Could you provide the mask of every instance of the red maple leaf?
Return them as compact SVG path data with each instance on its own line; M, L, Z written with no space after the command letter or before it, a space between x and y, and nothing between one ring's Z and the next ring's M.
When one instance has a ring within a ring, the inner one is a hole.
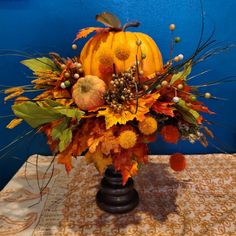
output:
M75 40L73 41L79 40L77 39L85 38L90 34L93 32L96 32L97 34L100 33L105 33L109 32L110 28L93 27L92 27L88 27L88 28L81 29L78 34L77 33Z
M200 104L191 104L190 108L191 106L191 109L193 109L197 111L205 112L210 114L214 114L216 113L211 111L208 109L209 108Z
M169 116L174 117L174 111L173 113L174 108L172 107L171 106L175 103L169 102L164 102L156 101L152 107L152 111L153 110L157 113L163 114Z

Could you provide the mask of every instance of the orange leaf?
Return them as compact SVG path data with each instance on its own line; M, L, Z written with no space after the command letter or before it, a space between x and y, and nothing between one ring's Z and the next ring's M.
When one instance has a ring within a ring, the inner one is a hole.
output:
M205 112L211 114L215 114L215 112L210 111L208 108L208 107L198 104L191 104L190 108L193 109L197 111Z
M169 143L174 143L174 144L178 142L179 138L179 132L177 127L172 125L168 125L164 126L161 130L160 133L162 136L164 140L165 141Z
M213 133L208 127L204 126L203 127L203 128L206 134L212 138L214 138L214 134Z
M122 178L122 184L125 185L129 178L134 175L137 175L138 171L138 163L135 161L133 161L133 164L132 162L131 166L124 168L126 169L121 170Z
M163 114L169 116L174 117L174 111L173 113L174 108L170 106L174 104L175 103L167 102L162 102L156 101L152 107L153 110L157 113Z
M132 152L129 149L125 150L123 149L122 151L116 154L113 154L114 164L115 170L118 171L123 171L121 170L126 168L126 167L131 165L132 156Z
M116 171L120 171L122 175L123 183L123 185L125 185L129 177L130 177L137 174L138 168L138 163L146 163L148 159L147 152L147 145L142 143L138 143L134 148L132 148L125 150L124 149L120 152L116 154L113 154L113 160L114 166Z
M201 116L200 115L197 119L198 124L201 124L203 120L203 117Z
M23 89L22 91L18 91L10 94L4 98L4 102L5 102L18 96L24 93Z
M137 143L131 150L130 148L130 152L133 153L133 154L138 162L141 163L147 163L148 159L148 154L147 156L148 151L147 144L143 143Z
M68 174L71 171L72 167L72 156L71 145L67 146L71 148L66 148L62 153L58 154L57 159L58 157L58 163L66 165L65 166L65 168Z
M82 38L86 38L87 36L93 32L96 32L97 34L100 33L105 33L109 32L109 28L92 27L91 27L86 28L82 29L81 29L78 34L77 34L75 39L74 41L78 40Z
M89 152L89 150L85 156L85 157L88 163L94 162L95 166L101 175L102 175L107 167L112 164L112 158L110 156L106 156L100 151L102 150L97 150L96 152L92 153Z
M8 129L12 129L18 125L24 120L20 118L16 118L12 120L11 120L9 124L6 126Z

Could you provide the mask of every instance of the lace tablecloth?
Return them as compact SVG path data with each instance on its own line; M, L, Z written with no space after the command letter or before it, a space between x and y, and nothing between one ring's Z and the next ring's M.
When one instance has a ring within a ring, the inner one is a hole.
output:
M140 204L136 209L129 213L121 215L114 215L103 212L96 206L95 197L101 178L93 165L87 165L81 156L75 161L73 170L69 176L65 173L64 166L56 164L49 166L53 157L32 156L28 159L28 163L23 166L0 194L0 236L14 235L21 236L33 235L38 236L60 235L95 236L142 236L199 235L236 235L236 160L233 155L217 154L207 155L186 155L187 161L187 169L179 173L173 172L168 165L169 156L150 156L150 163L142 167L138 176L134 178L136 188L140 196ZM38 192L41 187L42 193ZM49 182L48 186L42 189ZM38 161L38 169L36 164Z

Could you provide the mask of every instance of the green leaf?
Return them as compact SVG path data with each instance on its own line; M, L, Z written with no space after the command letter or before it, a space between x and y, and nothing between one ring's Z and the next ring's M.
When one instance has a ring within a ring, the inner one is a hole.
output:
M15 115L20 118L24 119L31 127L36 128L44 124L51 122L60 118L64 117L63 114L59 113L45 107L41 107L39 106L35 103L30 101L26 101L26 102L18 104L14 104L12 107L12 109Z
M181 78L182 80L186 80L187 76L191 73L191 61L184 66L184 70L179 72L178 73L173 75L170 82L171 85L175 83L175 82Z
M183 117L184 120L188 122L193 124L198 125L198 119L200 115L198 112L188 107L185 101L181 99L180 100L176 105L176 107Z
M197 121L194 116L190 113L189 112L189 111L179 109L179 111L181 114L184 120L188 122L189 123L196 125L198 124Z
M54 111L66 116L70 118L76 118L78 122L81 118L81 115L82 117L85 113L77 108L68 108L60 106L57 107L56 108L55 106Z
M52 129L52 134L51 132L52 138L54 141L58 139L60 139L61 136L63 132L69 125L70 119L66 118L64 118L61 122L61 123L57 125L57 126Z
M61 105L61 104L53 100L49 99L45 99L44 102L48 103L46 104L52 107L62 106Z
M86 113L77 108L71 108L66 106L62 106L62 105L52 100L48 99L47 99L42 102L38 102L38 104L42 107L49 106L48 109L52 109L54 112L59 113L67 117L72 118L76 118L78 122L81 118L81 116L82 116Z
M85 113L77 108L69 108L65 106L61 106L61 104L59 104L49 99L46 100L42 102L40 102L35 103L35 102L28 101L18 104L12 105L12 109L14 113L17 117L21 118L27 122L31 127L36 128L42 125L64 117L65 118L76 118L79 123L80 120L82 115ZM62 127L58 127L62 132L66 127L63 130ZM63 122L63 128L65 124ZM57 136L56 132L54 135ZM64 119L67 120L69 123L68 119Z
M65 129L62 133L60 137L59 147L59 151L61 152L65 150L67 146L71 143L72 139L72 132L71 128L66 128L68 129Z
M37 73L37 72L50 70L51 71L57 70L57 68L54 62L50 59L46 57L41 57L43 58L37 58L29 59L21 61L21 63L33 71Z

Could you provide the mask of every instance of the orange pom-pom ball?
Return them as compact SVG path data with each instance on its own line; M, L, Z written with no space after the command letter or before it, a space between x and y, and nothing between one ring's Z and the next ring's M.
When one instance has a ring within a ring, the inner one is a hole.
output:
M142 122L139 122L138 126L141 133L143 133L145 135L150 135L154 133L155 132L156 132L158 125L156 119L151 116L147 116Z
M122 132L121 133L119 137L119 143L122 148L127 149L134 147L137 141L137 136L135 132L131 130L127 130Z
M186 160L184 155L180 153L176 153L172 155L171 156L169 160L170 167L175 171L181 171L185 169L186 165Z
M166 125L161 129L160 133L162 136L164 140L165 141L169 143L174 143L174 144L178 142L179 138L179 131L177 127L172 125Z

